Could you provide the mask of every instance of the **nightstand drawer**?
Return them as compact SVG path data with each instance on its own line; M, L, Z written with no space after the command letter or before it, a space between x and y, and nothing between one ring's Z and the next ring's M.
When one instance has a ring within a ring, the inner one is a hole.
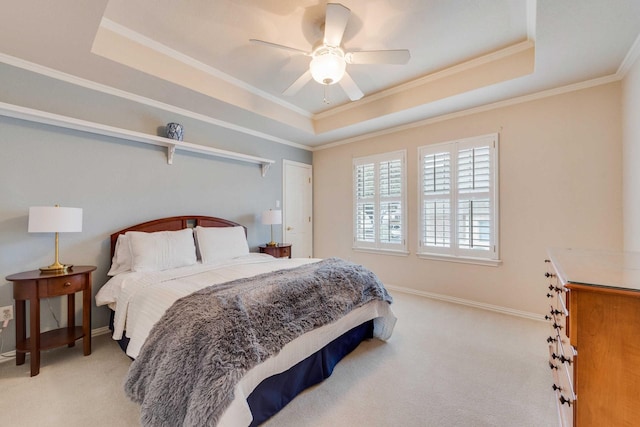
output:
M259 248L260 253L265 253L277 258L291 258L291 244L286 243L282 243L275 246L261 245Z
M279 248L280 249L279 254L280 257L290 257L291 255L291 246L288 246Z
M77 275L75 276L69 276L65 277L55 278L48 279L47 284L47 296L55 296L64 295L76 292L82 290L85 284L85 275Z

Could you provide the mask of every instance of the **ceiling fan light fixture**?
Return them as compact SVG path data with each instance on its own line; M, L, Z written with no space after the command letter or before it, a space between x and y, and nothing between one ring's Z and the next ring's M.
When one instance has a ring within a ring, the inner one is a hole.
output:
M333 49L325 47L314 52L310 65L310 71L313 79L317 82L324 85L329 85L337 83L344 75L346 68L346 63L344 58L344 54L340 49L336 48Z

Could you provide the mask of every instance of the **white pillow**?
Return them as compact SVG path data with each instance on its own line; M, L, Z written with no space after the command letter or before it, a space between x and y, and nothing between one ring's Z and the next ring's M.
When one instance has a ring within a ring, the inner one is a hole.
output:
M131 271L131 251L128 239L126 235L120 234L117 239L114 254L112 261L111 267L107 275L112 276L126 272Z
M192 229L188 228L177 231L165 231L149 233L141 232L128 232L124 235L128 237L132 258L131 270L136 272L147 271L158 271L185 266L191 265L196 263L196 255L195 246Z
M243 226L227 227L205 227L197 226L195 229L197 243L201 258L203 264L209 264L214 262L238 257L249 254L249 249L244 228Z

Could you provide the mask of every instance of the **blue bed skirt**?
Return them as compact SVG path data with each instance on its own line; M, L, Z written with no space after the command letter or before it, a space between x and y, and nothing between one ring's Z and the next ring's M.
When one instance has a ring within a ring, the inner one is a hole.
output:
M330 376L338 362L357 347L364 340L373 337L373 321L371 320L350 330L330 343L326 346L281 374L275 375L264 380L258 386L247 398L253 417L252 427L263 423L285 406L301 392L307 388L319 383Z
M339 337L318 351L292 367L286 371L263 380L254 390L247 399L253 418L252 427L260 425L274 415L304 390L323 381L330 376L338 362L357 347L362 341L373 337L373 319L352 329ZM124 352L126 350L129 340L126 336L117 342ZM113 331L114 312L112 310L109 327Z

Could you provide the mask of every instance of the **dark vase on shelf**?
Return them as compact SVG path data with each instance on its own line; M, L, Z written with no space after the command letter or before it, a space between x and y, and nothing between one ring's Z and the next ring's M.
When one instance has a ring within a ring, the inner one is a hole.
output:
M181 124L177 123L168 123L166 126L166 137L172 139L180 141L184 140L183 139L183 127Z

